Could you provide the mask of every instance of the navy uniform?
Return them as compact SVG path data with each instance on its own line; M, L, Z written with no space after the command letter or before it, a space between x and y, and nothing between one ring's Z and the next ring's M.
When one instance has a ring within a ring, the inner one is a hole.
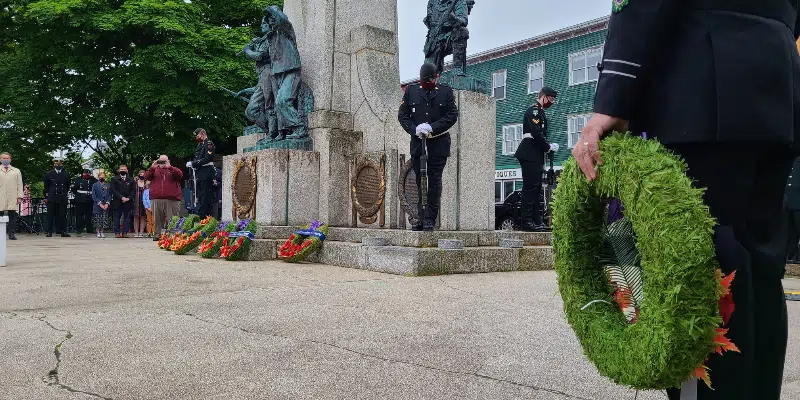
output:
M73 200L73 204L75 208L76 222L76 232L80 235L87 233L91 233L92 229L92 217L93 211L92 188L93 184L98 181L91 175L90 170L84 170L82 175L76 179L72 185Z
M432 130L426 140L427 146L428 200L425 210L424 215L420 215L421 225L413 226L414 230L434 230L439 213L442 188L442 175L450 154L451 138L448 131L458 120L459 112L455 102L455 97L453 89L447 85L433 83L427 90L420 84L412 84L407 87L398 113L398 119L404 130L411 135L410 150L413 170L415 171L417 187L420 187L420 158L422 154L422 141L416 134L417 128L423 124L429 124ZM421 72L421 77L435 76L435 66L426 63ZM421 190L418 200L421 204Z
M191 167L193 168L197 187L197 191L196 195L199 203L197 214L202 217L213 216L213 206L215 194L215 188L213 184L216 174L213 163L215 152L215 144L207 138L197 146L193 161L191 161Z
M67 209L71 178L62 166L58 165L46 174L43 179L44 187L44 193L47 203L49 226L47 237L52 237L54 232L64 237L69 237L66 228Z
M523 121L523 139L515 153L521 167L523 178L521 218L522 222L522 230L529 231L543 231L547 228L543 223L541 206L542 192L542 178L546 154L551 151L551 145L548 141L548 122L543 105L538 101L526 111ZM543 87L540 91L540 95L557 97L557 92L550 87Z
M787 183L785 198L786 208L788 212L789 230L787 245L787 260L791 263L799 263L798 258L800 258L800 254L798 254L798 245L800 242L800 158L795 160L793 168Z
M688 173L699 187L707 188L703 198L718 223L714 237L719 264L725 274L738 271L732 287L736 309L728 326L730 338L743 351L710 356L709 363L714 391L695 381L668 391L670 398L779 400L787 340L787 312L781 281L786 249L786 220L782 211L783 192L793 163L793 146L799 144L800 57L795 42L798 36L797 0L614 0L595 99L595 112L629 121L633 132L646 132L687 161Z

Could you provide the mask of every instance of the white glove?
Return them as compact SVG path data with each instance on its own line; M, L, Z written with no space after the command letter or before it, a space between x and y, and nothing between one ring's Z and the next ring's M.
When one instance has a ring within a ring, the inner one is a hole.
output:
M558 152L560 148L560 145L557 143L551 143L550 146L550 151L553 152Z
M186 167L188 168L192 168L192 163L193 162L189 161L186 163Z
M417 126L415 135L420 139L422 139L426 137L426 133L425 126L427 124L421 124Z
M426 123L422 124L421 125L425 133L429 134L433 132L433 130L430 124Z

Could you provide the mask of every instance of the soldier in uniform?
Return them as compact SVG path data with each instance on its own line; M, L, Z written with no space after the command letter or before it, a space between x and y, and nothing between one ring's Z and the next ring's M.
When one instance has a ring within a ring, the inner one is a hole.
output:
M74 197L73 203L75 208L76 220L76 232L79 237L91 232L92 228L93 203L92 196L92 186L97 181L91 174L90 169L84 169L81 176L75 180L72 186L72 190Z
M546 154L550 152L556 152L560 149L558 143L548 143L548 122L544 110L552 106L558 93L552 88L545 86L540 90L537 102L526 111L523 122L523 139L515 153L516 157L520 163L523 177L522 206L521 212L522 222L521 230L531 232L538 232L545 231L547 227L543 224L541 207L543 170Z
M216 175L213 162L215 151L215 144L209 139L204 128L198 128L194 133L198 144L193 161L188 161L186 167L193 169L197 192L196 194L199 204L199 208L197 212L200 217L213 216L213 207L215 188L213 184Z
M800 254L798 254L798 249L800 242L800 158L795 160L793 168L787 184L785 198L786 196L786 206L788 213L788 218L789 228L787 246L787 261L794 264L799 263Z
M436 66L426 62L421 68L419 84L412 84L407 87L398 113L398 120L406 132L411 135L410 150L413 168L415 172L417 187L421 186L420 175L420 158L423 152L422 148L423 144L422 138L426 138L427 148L428 200L424 214L420 216L420 223L411 228L416 231L432 231L435 227L439 211L442 186L442 175L450 154L451 138L448 131L458 120L458 110L452 88L436 82L439 76L436 71ZM420 190L419 204L422 203Z
M48 172L43 178L44 190L48 212L49 228L46 237L52 237L54 232L64 237L70 237L66 230L66 225L68 198L68 194L71 180L68 173L63 168L63 159L59 158L54 158L54 169Z
M781 279L786 250L786 220L781 205L800 135L800 55L795 43L800 33L795 0L725 0L614 0L595 98L595 113L582 131L582 136L572 152L588 181L597 178L596 166L604 161L597 148L602 137L613 130L643 132L683 158L688 166L688 174L698 187L705 188L704 201L717 221L714 236L717 259L725 275L737 271L732 290L735 309L727 326L730 338L742 351L711 355L707 364L711 371L714 391L693 379L667 392L671 399L745 399L778 400L780 396L788 335L786 304Z

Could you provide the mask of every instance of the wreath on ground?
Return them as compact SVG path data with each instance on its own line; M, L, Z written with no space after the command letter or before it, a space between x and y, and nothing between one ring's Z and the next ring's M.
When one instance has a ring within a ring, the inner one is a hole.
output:
M655 141L615 133L600 143L605 163L599 167L598 179L589 184L573 158L566 163L556 192L553 213L555 266L566 315L586 354L602 374L619 384L639 389L661 389L680 386L688 377L699 377L711 386L705 362L711 354L739 350L726 337L725 326L733 310L730 283L735 274L726 277L718 270L713 241L714 220L703 202L701 189L694 188L686 173L687 165ZM624 218L606 226L606 206L610 198L618 198L625 207Z
M279 258L287 262L292 263L300 262L304 260L310 255L319 250L328 233L328 226L314 219L313 222L289 237L285 243L279 248L278 253Z
M172 218L166 232L161 235L157 243L159 248L168 251L172 251L173 242L184 232L193 228L195 224L199 221L199 217L196 215L188 215L190 216L180 218L176 216Z
M212 258L218 255L223 245L224 241L229 235L229 233L235 231L237 227L237 224L232 222L221 222L217 228L217 231L207 238L200 244L198 252L202 258Z
M224 240L220 252L220 257L230 261L236 261L244 259L248 255L252 245L252 241L255 240L255 233L257 229L257 224L251 219L242 220L238 223L235 231L230 233Z
M219 224L217 220L211 216L207 216L189 231L181 235L176 239L173 242L171 249L177 255L184 255L197 248L202 242L216 231Z

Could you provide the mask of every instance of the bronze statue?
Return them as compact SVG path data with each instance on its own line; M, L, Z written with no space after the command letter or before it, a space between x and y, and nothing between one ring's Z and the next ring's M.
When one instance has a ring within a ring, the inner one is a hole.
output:
M428 0L427 15L423 21L429 30L424 48L425 62L436 65L438 74L443 71L445 57L451 54L453 55L453 75L466 75L466 56L467 42L469 38L469 32L467 28L469 15L474 4L475 0Z
M261 24L263 36L252 40L241 52L256 63L256 70L258 74L258 84L254 87L230 94L240 98L249 97L248 106L245 114L250 122L256 125L267 134L263 142L267 143L287 139L300 139L308 137L308 116L314 109L313 91L301 80L301 62L296 43L294 30L286 15L275 5L264 10L265 15Z

